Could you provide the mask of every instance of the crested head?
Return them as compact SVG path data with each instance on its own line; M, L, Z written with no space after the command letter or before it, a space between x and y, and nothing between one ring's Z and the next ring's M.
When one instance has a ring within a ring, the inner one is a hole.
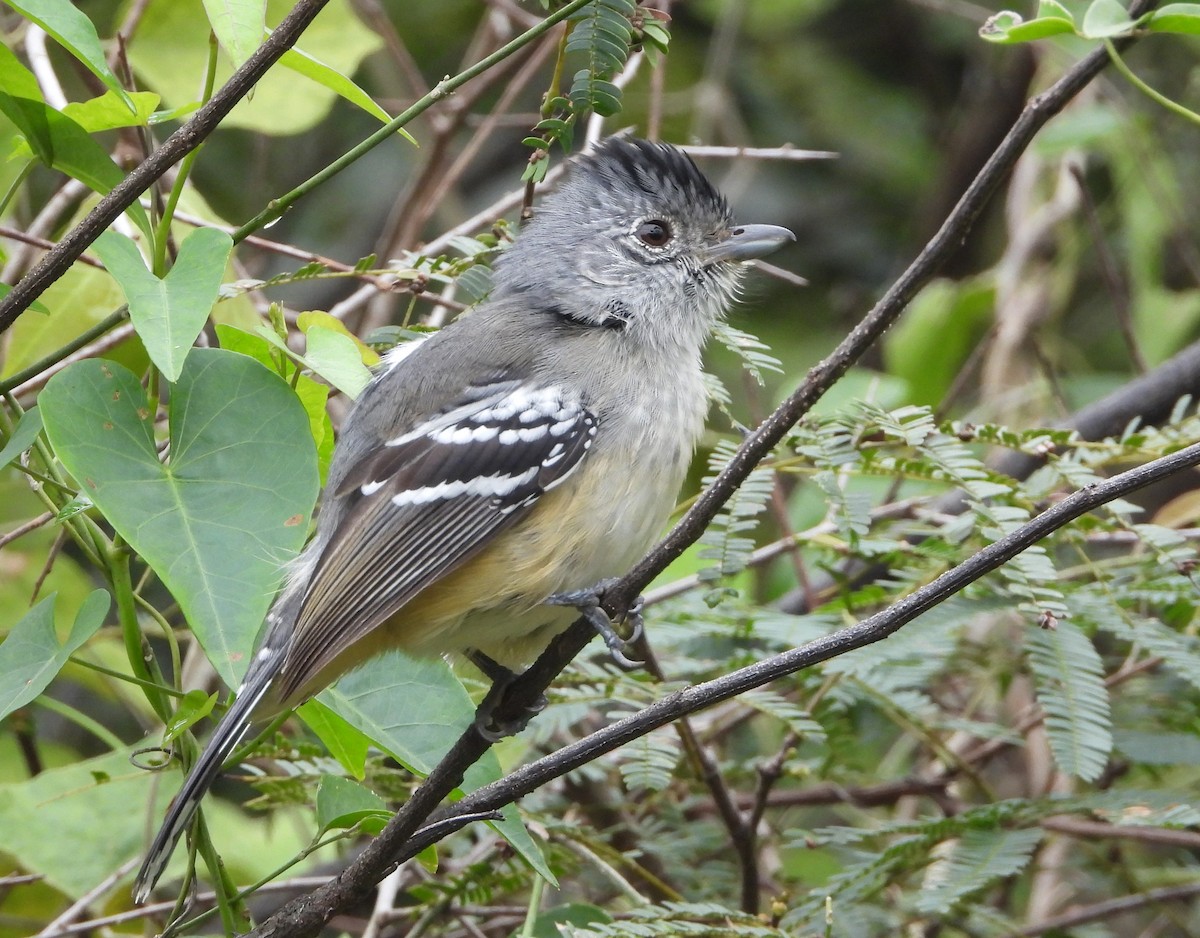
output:
M685 152L668 145L627 138L611 138L573 162L560 186L535 209L532 219L497 263L495 296L518 293L531 308L549 309L578 324L620 329L632 340L656 345L681 344L697 350L732 301L745 259L767 252L792 236L784 229L769 229L777 240L768 246L761 236L767 229L755 226L760 238L752 244L734 224L728 203Z
M691 157L677 147L633 138L613 137L601 143L594 151L580 158L573 167L573 177L583 176L601 188L603 194L595 200L599 206L610 207L626 205L632 200L647 211L659 210L690 226L719 229L730 227L733 219L727 200L702 173Z

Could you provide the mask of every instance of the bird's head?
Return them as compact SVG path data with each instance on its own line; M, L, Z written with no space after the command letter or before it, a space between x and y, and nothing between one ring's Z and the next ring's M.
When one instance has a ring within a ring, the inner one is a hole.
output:
M574 162L561 186L537 207L532 219L497 264L495 295L521 293L532 307L549 307L578 323L621 330L654 344L681 342L697 348L732 303L745 261L763 256L795 238L787 228L767 225L735 225L727 201L683 151L668 145L627 138L611 138Z

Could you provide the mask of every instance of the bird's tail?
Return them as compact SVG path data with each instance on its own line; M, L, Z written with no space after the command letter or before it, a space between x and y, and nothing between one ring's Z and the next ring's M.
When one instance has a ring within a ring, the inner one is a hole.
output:
M278 670L274 662L265 660L261 650L237 694L236 700L219 722L207 747L189 773L180 792L173 801L138 873L133 894L136 904L142 904L162 874L180 838L195 814L202 799L218 775L223 764L242 740L251 724L251 714L266 694Z

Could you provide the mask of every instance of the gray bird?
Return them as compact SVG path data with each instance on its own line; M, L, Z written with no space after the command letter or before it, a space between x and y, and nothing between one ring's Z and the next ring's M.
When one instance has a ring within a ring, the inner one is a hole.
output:
M295 707L371 656L396 647L419 657L467 653L496 680L531 661L577 614L559 603L627 570L659 536L678 493L709 408L700 361L705 342L734 299L744 264L795 239L785 227L734 224L726 201L682 151L667 145L614 137L579 159L497 263L494 289L486 301L434 335L390 353L342 426L314 538L292 567L238 695L168 812L136 879L135 900L144 902L215 776L255 719Z

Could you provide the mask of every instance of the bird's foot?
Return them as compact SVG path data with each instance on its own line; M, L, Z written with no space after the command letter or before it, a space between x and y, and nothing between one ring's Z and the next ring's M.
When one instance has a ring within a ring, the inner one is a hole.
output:
M629 632L628 636L621 636L601 605L604 593L619 581L615 579L606 579L588 588L566 591L554 594L545 600L546 604L575 607L604 641L615 663L626 670L641 667L643 663L628 656L629 646L638 640L643 633L642 598L638 597L625 614L623 622Z
M495 711L509 687L518 675L510 669L500 664L487 655L475 649L470 649L465 655L491 682L491 686L477 710L474 720L475 728L488 743L495 743L506 737L515 735L523 731L531 719L543 710L548 702L543 694L525 711L514 719L498 720Z

